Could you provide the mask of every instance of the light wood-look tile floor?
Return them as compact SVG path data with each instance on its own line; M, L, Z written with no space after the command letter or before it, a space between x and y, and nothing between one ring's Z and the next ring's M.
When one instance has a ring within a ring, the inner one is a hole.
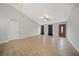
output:
M38 35L40 36L35 36L28 38L13 40L6 43L0 44L0 55L3 56L78 56L79 55L79 51L78 53L75 49L69 42L66 38L54 38L50 36L44 36Z

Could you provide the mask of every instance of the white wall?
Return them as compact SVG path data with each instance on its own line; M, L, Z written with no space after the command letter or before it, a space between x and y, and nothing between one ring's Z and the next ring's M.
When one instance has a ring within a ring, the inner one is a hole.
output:
M12 40L13 39L19 39L19 25L17 21L9 20L8 23L8 39Z
M52 25L52 35L53 33L53 24L44 24L44 35L47 36L48 34L48 25Z
M79 7L77 7L73 12L69 18L68 21L68 35L67 35L69 40L78 51L79 51Z
M67 21L63 22L61 22L55 23L53 25L53 36L55 37L59 37L59 24L67 24ZM67 27L66 26L66 28L67 28Z
M0 11L0 42L8 39L8 32L7 23L6 19L2 16L1 15L2 13Z
M40 31L40 25L33 21L29 18L28 17L26 18L27 17L22 17L22 20L19 21L20 25L19 23L20 27L19 25L19 33L20 31L19 35L20 33L20 38L25 37L34 36L35 35L39 35L40 33L39 29Z
M48 24L45 24L44 27L44 35L47 36L48 34Z
M52 25L52 29L53 37L56 37L54 38L59 37L59 24L67 24L67 21L63 21L65 22L59 22L51 24ZM48 25L51 25L49 24L45 24L44 27L44 34L47 35L48 35ZM67 28L66 27L66 29L67 29Z
M19 36L20 38L27 37L35 35L39 35L39 31L40 25L35 22L27 16L26 16L22 13L14 8L6 4L0 4L0 42L8 40L8 20L13 20L18 22L19 24Z

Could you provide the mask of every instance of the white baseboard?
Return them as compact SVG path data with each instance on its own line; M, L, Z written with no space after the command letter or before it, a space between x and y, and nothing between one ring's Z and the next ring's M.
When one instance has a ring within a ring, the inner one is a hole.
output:
M6 43L13 40L18 40L16 39L11 39L9 40L8 38L8 40L0 42L0 44Z
M33 35L27 36L23 36L18 39L28 38L33 36L37 36L41 34L35 34Z
M5 43L10 41L11 40L7 40L5 41L1 41L0 44Z
M68 38L69 41L75 49L79 52L79 48L70 40Z
M37 36L37 34L29 36L20 37L17 39L21 39L28 38L33 36ZM14 40L18 40L16 39L11 39L9 40L8 38L8 40L0 42L0 44L8 42Z

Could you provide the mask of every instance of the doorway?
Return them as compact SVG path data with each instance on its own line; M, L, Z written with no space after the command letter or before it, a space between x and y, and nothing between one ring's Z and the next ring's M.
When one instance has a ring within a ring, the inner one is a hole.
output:
M8 25L9 23L8 28L8 39L12 40L13 39L18 39L19 33L19 25L17 21L13 20L9 20Z
M44 35L44 25L41 25L41 35Z
M59 27L59 37L66 37L66 24L60 24Z
M48 25L48 35L52 35L51 36L53 35L53 29L52 25Z

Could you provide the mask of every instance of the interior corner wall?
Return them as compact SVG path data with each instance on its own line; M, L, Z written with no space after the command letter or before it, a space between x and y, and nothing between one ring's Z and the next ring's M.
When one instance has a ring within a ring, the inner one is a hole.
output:
M44 27L44 35L47 36L48 34L48 24L45 24Z
M68 39L77 50L79 51L79 7L77 7L72 13L68 20L68 25L67 23L68 29L68 34L67 35Z
M39 35L40 33L39 29L40 31L40 25L31 19L27 16L22 13L14 8L6 4L0 4L0 42L6 41L11 39L8 39L8 35L9 37L8 32L9 32L8 29L8 20L13 20L18 22L19 24L19 38L30 37L30 36Z
M53 37L56 37L54 38L59 37L59 24L67 24L67 21L63 21L65 22L58 22L53 24Z
M28 17L24 19L24 18L23 16L22 20L19 21L19 30L20 38L24 38L37 35L40 35L40 29L41 25L38 24L33 21L29 18Z

